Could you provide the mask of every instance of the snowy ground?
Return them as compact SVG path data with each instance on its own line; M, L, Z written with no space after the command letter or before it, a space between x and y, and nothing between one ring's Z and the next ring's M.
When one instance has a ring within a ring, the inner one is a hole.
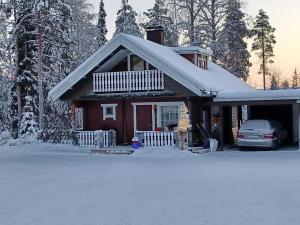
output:
M0 225L200 225L300 225L300 152L292 151L262 152L241 152L235 151L202 155L196 155L175 151L156 151L142 152L129 156L112 156L92 155L77 148L68 146L36 145L17 147L0 147Z

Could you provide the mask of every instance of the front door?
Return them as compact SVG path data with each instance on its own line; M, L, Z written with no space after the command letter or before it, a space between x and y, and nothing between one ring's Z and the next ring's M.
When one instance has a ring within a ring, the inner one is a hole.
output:
M153 130L152 123L152 105L137 105L136 108L137 122L136 120L137 130L140 131L151 131Z

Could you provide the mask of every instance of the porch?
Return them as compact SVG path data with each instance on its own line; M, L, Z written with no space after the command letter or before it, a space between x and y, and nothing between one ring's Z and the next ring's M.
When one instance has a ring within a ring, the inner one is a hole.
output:
M112 130L108 131L77 131L76 134L77 142L79 146L94 149L99 149L112 148L116 147L116 131ZM179 140L178 136L178 132L169 132L147 131L135 131L135 137L138 137L142 147L167 147L165 146L174 147L178 147Z
M138 137L143 147L163 147L167 146L177 148L179 143L179 139L177 131L178 124L181 112L180 111L181 106L184 102L190 110L191 125L193 123L193 128L186 139L187 144L191 147L205 147L207 142L204 136L203 128L209 127L210 116L209 103L201 99L192 99L173 97L166 97L162 98L147 98L137 100L131 99L100 100L77 102L74 109L75 119L75 123L78 129L78 144L83 147L100 148L109 148L117 145L122 146L131 145L133 137ZM100 145L98 145L100 139L106 142ZM103 137L98 136L100 130ZM105 141L104 137L109 139L111 141ZM113 134L110 130L114 130Z

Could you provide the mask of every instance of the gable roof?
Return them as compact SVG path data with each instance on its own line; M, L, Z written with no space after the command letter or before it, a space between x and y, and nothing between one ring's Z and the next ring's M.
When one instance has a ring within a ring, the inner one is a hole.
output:
M199 96L205 95L204 93L216 92L234 90L246 90L250 91L254 89L244 82L212 62L209 61L208 70L203 70L178 54L172 48L165 46L140 38L122 33L118 35L111 40L97 51L49 92L49 98L53 100L57 100L65 93L120 47L124 47L134 54L146 61L158 69Z

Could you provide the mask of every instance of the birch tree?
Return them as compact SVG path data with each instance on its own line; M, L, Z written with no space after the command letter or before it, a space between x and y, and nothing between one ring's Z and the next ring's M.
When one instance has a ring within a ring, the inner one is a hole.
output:
M181 29L186 39L185 43L188 44L193 45L197 45L201 44L204 40L199 40L199 37L202 37L201 32L203 32L203 28L202 30L201 27L200 19L202 11L207 5L209 0L178 0L174 2L174 6L178 7L180 17L180 21L178 23L180 31Z
M224 23L226 15L226 9L228 5L228 0L209 0L207 4L205 4L201 11L200 17L201 29L205 30L201 34L204 36L201 38L203 41L203 46L211 48L213 52L212 61L215 62L219 59L220 51L219 46L220 48L219 38L222 31L224 27Z

